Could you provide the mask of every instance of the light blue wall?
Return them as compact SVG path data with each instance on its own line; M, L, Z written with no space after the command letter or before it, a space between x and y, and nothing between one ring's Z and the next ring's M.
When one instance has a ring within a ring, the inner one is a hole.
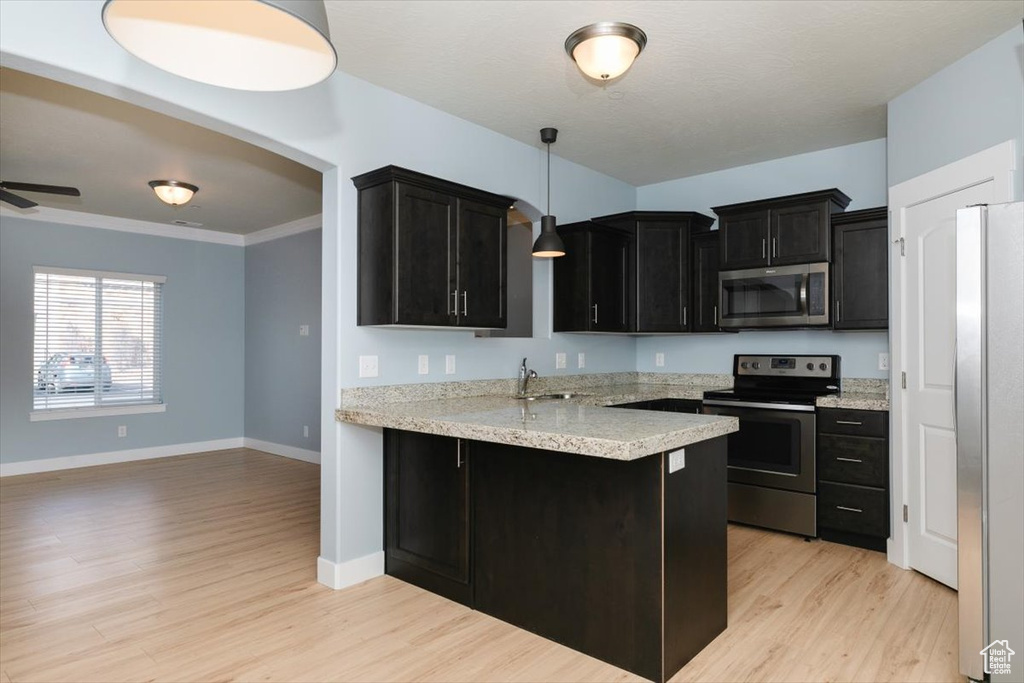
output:
M1018 22L1013 28L892 100L888 106L888 150L889 184L893 186L912 178L1010 139L1016 139L1018 158L1024 151L1024 27ZM1024 171L1018 169L1015 187L1016 199L1024 198Z
M4 216L0 221L0 462L11 462L240 437L243 429L243 378L244 330L243 248L34 221ZM32 402L31 378L33 333L33 265L164 275L168 278L164 290L164 395L168 410L162 413L34 422L28 421ZM116 425L128 426L126 438L116 437Z
M320 389L321 311L320 280L322 231L317 229L271 241L247 246L245 252L245 375L244 397L245 415L244 433L246 437L320 452ZM309 325L309 336L299 336L300 325ZM302 425L309 426L309 436L303 437Z
M637 207L646 210L695 210L714 217L710 207L757 199L837 187L853 199L847 210L884 206L887 201L886 164L886 139L871 141L794 156L637 188ZM887 371L877 370L879 352L888 352L888 335L883 332L840 332L801 330L761 332L744 331L734 334L639 338L636 348L636 368L641 371L688 372L731 372L732 354L783 352L837 354L842 356L844 377L887 377ZM659 352L665 353L665 367L655 367L655 355Z

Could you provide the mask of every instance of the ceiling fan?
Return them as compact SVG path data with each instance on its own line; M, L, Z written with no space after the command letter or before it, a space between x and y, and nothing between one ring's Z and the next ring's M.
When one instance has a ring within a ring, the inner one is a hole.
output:
M37 203L8 191L13 190L27 192L34 192L79 197L82 193L76 188L72 187L16 182L0 181L0 201L4 202L23 209L35 207Z

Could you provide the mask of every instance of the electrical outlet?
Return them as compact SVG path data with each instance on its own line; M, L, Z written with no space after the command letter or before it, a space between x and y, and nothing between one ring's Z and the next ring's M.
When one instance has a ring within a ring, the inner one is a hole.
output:
M120 439L127 436L127 429L126 425L120 425L117 429L117 435Z
M581 352L579 352L577 362L578 360L578 368L585 368L585 353Z
M370 378L378 376L378 356L373 355L371 356L359 356L359 378Z
M555 360L555 369L566 369L566 353L562 352L557 352Z
M300 325L299 330L299 335L308 337L310 333L310 325Z
M445 373L450 375L456 373L456 356L454 355L450 354L445 356Z
M889 370L890 366L890 361L888 353L878 353L878 370Z
M665 363L665 355L661 352L657 352L655 355L655 365L658 367L664 367Z
M685 447L669 453L669 474L673 473L681 469L685 468Z
M429 374L429 356L425 354L420 354L422 355L418 355L418 364L417 368L418 374L423 375Z
M308 425L303 425L303 430L302 428L304 438L308 438L309 436L309 429Z

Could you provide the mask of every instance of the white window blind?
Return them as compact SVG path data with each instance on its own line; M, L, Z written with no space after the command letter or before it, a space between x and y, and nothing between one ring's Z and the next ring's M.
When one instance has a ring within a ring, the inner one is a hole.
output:
M41 267L34 267L34 304L33 407L35 411L47 411L139 405L162 404L162 289L165 277Z

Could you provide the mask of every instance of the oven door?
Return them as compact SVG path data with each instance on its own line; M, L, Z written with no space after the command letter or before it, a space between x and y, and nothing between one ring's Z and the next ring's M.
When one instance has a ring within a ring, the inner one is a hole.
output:
M761 268L720 272L719 277L719 294L720 326L724 328L776 327L827 325L829 320L828 262L792 266Z
M815 494L815 417L814 406L765 404L725 401L705 400L702 411L706 414L733 416L739 418L739 430L727 436L728 481Z

